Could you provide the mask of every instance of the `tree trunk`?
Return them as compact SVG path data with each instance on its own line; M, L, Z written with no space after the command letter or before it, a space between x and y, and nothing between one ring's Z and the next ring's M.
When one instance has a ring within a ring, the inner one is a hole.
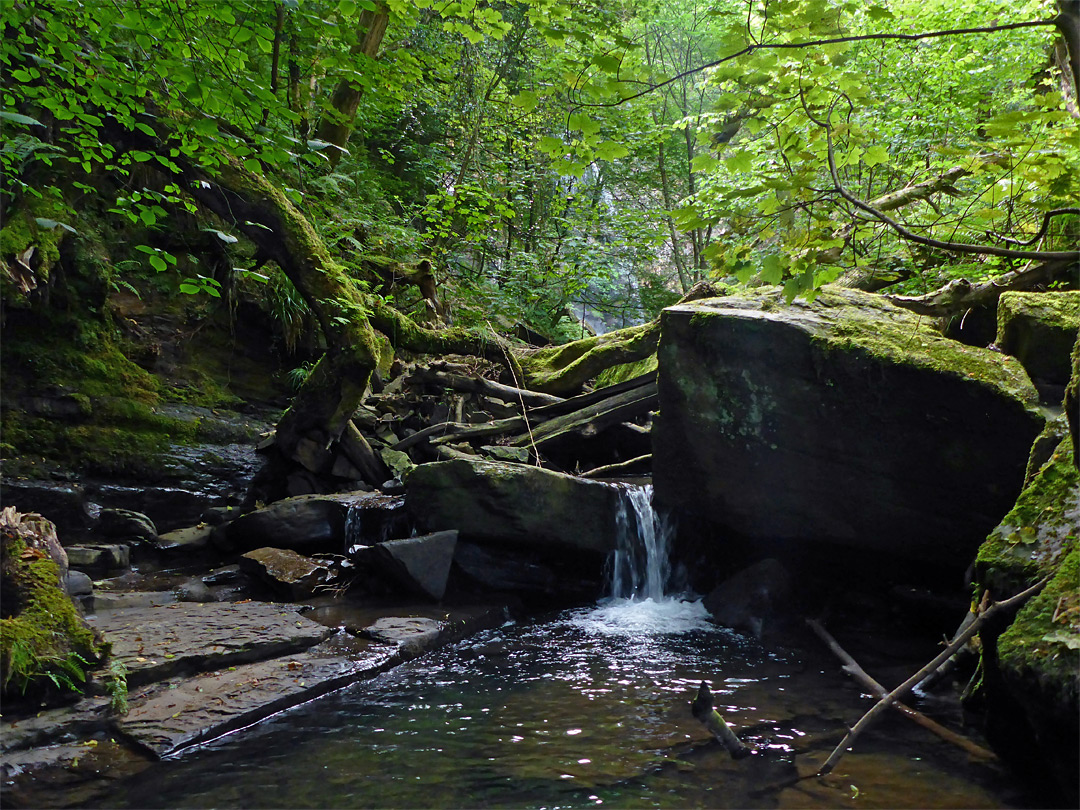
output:
M355 117L363 92L363 86L353 80L342 80L335 89L330 102L332 110L324 113L317 132L316 138L336 146L328 155L331 165L336 165L344 151L352 131ZM384 6L377 4L375 10L362 10L357 28L358 40L350 50L351 55L375 59L385 34L389 18L389 12Z

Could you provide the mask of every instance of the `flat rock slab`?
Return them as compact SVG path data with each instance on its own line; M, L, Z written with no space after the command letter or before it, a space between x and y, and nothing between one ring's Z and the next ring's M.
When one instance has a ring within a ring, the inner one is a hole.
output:
M396 647L354 639L342 634L309 649L271 660L245 664L188 678L178 678L149 686L129 695L129 713L116 721L116 726L127 737L161 758L187 747L253 724L264 718L357 680L372 677L402 660Z
M127 667L129 689L181 674L214 670L288 654L309 648L333 633L331 629L300 616L293 607L261 602L235 603L178 603L162 607L109 611L87 619L89 623L102 631L113 646L113 655Z

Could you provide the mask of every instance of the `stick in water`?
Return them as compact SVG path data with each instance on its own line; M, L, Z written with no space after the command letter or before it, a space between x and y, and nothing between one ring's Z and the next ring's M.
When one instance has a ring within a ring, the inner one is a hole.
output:
M753 749L745 745L736 735L720 714L715 710L711 690L706 682L702 680L697 695L691 704L691 710L694 717L701 722L728 751L733 759L745 758L753 753Z
M979 614L967 628L956 636L946 649L918 672L891 692L880 699L848 732L843 740L834 750L818 772L819 777L829 774L862 731L893 703L937 669L958 649L977 633L983 624L993 615L1021 605L1029 598L1039 592L1050 581L1048 576L1027 589L1002 602L995 602Z

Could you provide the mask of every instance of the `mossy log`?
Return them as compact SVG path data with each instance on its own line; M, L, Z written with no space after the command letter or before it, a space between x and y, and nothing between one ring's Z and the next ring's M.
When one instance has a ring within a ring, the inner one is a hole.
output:
M650 322L575 341L559 346L541 349L520 359L525 387L557 396L569 396L579 391L585 383L607 370L615 366L643 361L656 353L660 335L660 322L658 318ZM718 291L710 284L702 282L693 287L678 303L682 303L717 295Z

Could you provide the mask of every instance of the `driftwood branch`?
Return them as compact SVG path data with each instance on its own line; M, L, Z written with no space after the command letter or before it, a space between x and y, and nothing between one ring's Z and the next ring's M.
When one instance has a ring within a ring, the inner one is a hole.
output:
M707 728L718 741L722 743L733 759L740 759L751 755L754 751L742 742L719 713L715 710L711 690L706 682L702 681L696 696L690 705L693 716Z
M552 418L540 425L534 425L530 433L516 437L510 443L515 446L540 445L565 435L576 433L583 436L591 436L608 427L645 413L657 404L657 384L653 382L617 394L568 414Z
M1075 278L1080 265L1080 259L1075 253L1070 260L1045 262L1029 268L1013 271L980 283L973 283L963 279L953 280L937 290L918 296L887 295L888 300L901 307L927 317L945 317L960 313L974 307L994 307L1000 295L1007 291L1044 288L1052 282Z
M997 759L992 751L945 727L918 711L896 700L891 704L893 708L916 723L975 757L987 760ZM889 692L866 672L836 641L818 621L807 618L806 623L844 664L842 670L879 699L886 697Z
M1050 581L1047 577L1005 601L993 603L984 611L937 656L919 671L882 698L852 727L819 770L817 775L824 776L831 772L845 753L854 743L857 737L891 705L905 695L912 688L937 669L974 635L992 617L997 614L1019 606L1042 589Z

